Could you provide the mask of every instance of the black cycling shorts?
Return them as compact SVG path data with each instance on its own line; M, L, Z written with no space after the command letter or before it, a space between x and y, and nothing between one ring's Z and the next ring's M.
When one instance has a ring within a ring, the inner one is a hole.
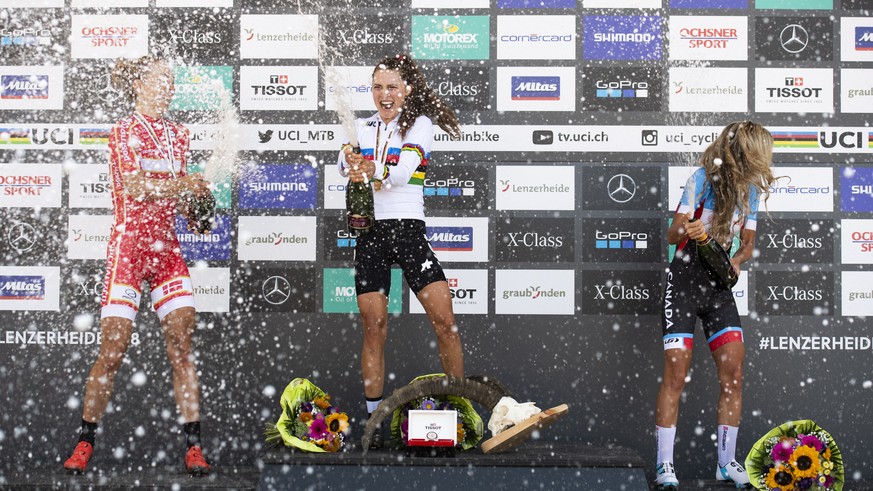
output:
M682 251L678 250L669 267L662 305L662 328L664 349L679 348L690 349L693 345L693 335L697 319L700 318L711 352L728 343L744 341L740 318L732 291L719 286L709 278L698 260L697 245L694 241L688 241Z
M388 220L376 220L373 230L357 237L354 259L356 295L372 292L381 292L388 297L390 290L391 266L398 263L408 284L416 295L426 286L437 281L447 281L441 266L427 240L425 222L421 220L411 219L392 219Z

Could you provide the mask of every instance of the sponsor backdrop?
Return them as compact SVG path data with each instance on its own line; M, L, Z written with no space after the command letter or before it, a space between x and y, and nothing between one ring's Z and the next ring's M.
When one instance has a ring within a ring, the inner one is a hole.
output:
M547 407L567 401L572 415L544 437L629 446L654 462L653 413L662 360L659 313L666 261L673 255L664 233L698 155L731 120L754 119L765 123L775 136L776 185L759 222L757 251L734 293L744 321L747 363L741 454L767 429L786 420L811 417L836 436L846 457L849 479L869 478L873 452L850 414L869 414L873 397L871 377L873 226L873 84L873 2L865 0L465 0L375 0L362 8L343 0L282 3L258 0L0 1L0 320L0 365L5 413L0 422L0 483L4 466L57 466L75 441L86 371L99 349L98 309L110 215L106 142L112 123L131 110L108 82L113 59L156 53L175 59L176 93L169 116L192 129L192 167L205 168L220 137L217 112L228 93L241 115L240 139L242 163L258 170L216 185L219 215L211 235L194 235L177 225L200 311L197 345L204 388L203 415L207 454L219 465L252 464L261 448L263 424L278 417L280 391L293 376L311 377L359 421L364 416L358 367L361 336L351 266L356 237L346 231L343 219L345 182L334 170L335 153L345 139L334 112L338 92L346 92L359 116L373 112L369 80L373 64L383 55L407 50L417 57L433 89L458 110L466 133L457 142L438 132L424 189L428 238L445 267L465 345L467 370L499 377L521 398ZM178 464L182 448L160 327L145 301L98 447L95 463ZM420 305L396 270L389 295L388 391L420 374L439 371L434 338ZM717 382L702 334L697 333L694 373L683 404L677 447L682 477L711 477ZM329 83L318 63L338 70Z

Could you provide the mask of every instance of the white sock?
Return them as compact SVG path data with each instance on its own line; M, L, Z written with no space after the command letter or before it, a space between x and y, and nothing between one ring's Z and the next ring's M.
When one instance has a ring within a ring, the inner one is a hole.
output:
M738 431L738 427L734 427L726 425L718 425L718 464L723 467L735 459L736 445Z
M368 398L366 400L366 404L368 415L373 413L381 402L382 402L382 398L380 396L380 398L372 400Z
M673 450L676 431L676 427L665 428L656 425L657 455L657 463L668 462L673 463Z

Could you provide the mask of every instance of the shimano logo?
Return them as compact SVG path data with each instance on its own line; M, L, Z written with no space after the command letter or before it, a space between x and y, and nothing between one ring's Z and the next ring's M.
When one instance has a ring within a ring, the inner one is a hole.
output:
M271 191L309 192L309 188L307 183L291 182L271 182L269 183L249 183L249 189L254 192Z
M655 38L649 33L595 33L593 37L595 42L614 43L624 43L628 42L639 43L650 43Z

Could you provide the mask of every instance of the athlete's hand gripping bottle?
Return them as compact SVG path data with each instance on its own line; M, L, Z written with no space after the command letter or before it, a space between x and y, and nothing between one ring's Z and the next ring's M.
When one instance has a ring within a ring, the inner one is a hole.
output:
M369 232L372 228L375 220L374 213L374 206L373 191L371 183L365 179L365 181L357 182L348 181L346 189L347 223L349 233L360 234ZM354 153L360 154L360 147L357 146L352 148Z
M729 255L720 244L705 232L702 236L696 238L699 261L704 268L711 279L724 288L729 290L735 286L738 280L738 275L731 262ZM698 219L692 217L688 222L693 222Z

